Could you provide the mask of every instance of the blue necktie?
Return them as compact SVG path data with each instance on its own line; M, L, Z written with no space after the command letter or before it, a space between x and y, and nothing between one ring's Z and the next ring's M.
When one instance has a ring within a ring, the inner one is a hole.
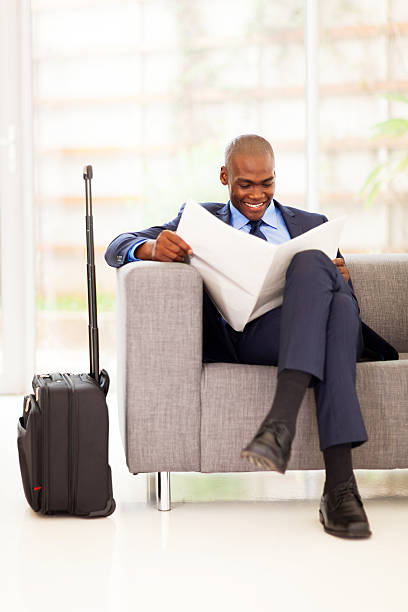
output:
M261 231L260 229L259 229L262 222L262 219L260 219L256 221L249 221L251 228L249 233L260 238L264 240L267 240L265 236Z

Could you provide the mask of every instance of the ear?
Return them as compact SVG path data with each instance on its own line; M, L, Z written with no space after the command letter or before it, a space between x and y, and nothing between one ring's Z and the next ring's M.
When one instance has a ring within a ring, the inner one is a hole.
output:
M227 168L224 166L222 166L220 172L220 180L223 185L228 185L228 175Z

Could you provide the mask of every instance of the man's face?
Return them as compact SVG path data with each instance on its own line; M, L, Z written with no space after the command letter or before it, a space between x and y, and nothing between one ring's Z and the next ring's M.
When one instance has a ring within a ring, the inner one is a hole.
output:
M274 157L269 154L264 154L252 155L238 153L232 156L228 169L223 165L220 174L220 179L223 184L228 186L230 199L231 203L246 217L251 221L260 219L271 202L275 191L275 170Z

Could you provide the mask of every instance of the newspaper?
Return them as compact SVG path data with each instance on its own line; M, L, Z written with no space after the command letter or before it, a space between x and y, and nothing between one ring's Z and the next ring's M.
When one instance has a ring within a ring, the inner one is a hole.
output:
M345 217L334 219L280 245L275 245L250 234L238 230L218 219L204 208L195 202L188 202L184 208L177 232L192 248L194 254L190 256L190 264L198 270L208 293L223 317L237 331L242 331L247 323L282 303L286 271L294 255L302 250L317 249L323 251L332 261L336 256Z

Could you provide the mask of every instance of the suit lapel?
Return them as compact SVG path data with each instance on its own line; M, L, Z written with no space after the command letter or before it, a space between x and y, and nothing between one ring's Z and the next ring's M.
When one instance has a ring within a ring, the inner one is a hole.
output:
M289 233L292 239L300 235L304 232L303 228L297 216L293 211L286 207L281 205L278 201L274 200L275 205L280 211L286 224Z
M228 202L227 204L222 205L220 209L216 210L214 213L217 217L225 223L229 225L230 225L231 217L230 210Z

